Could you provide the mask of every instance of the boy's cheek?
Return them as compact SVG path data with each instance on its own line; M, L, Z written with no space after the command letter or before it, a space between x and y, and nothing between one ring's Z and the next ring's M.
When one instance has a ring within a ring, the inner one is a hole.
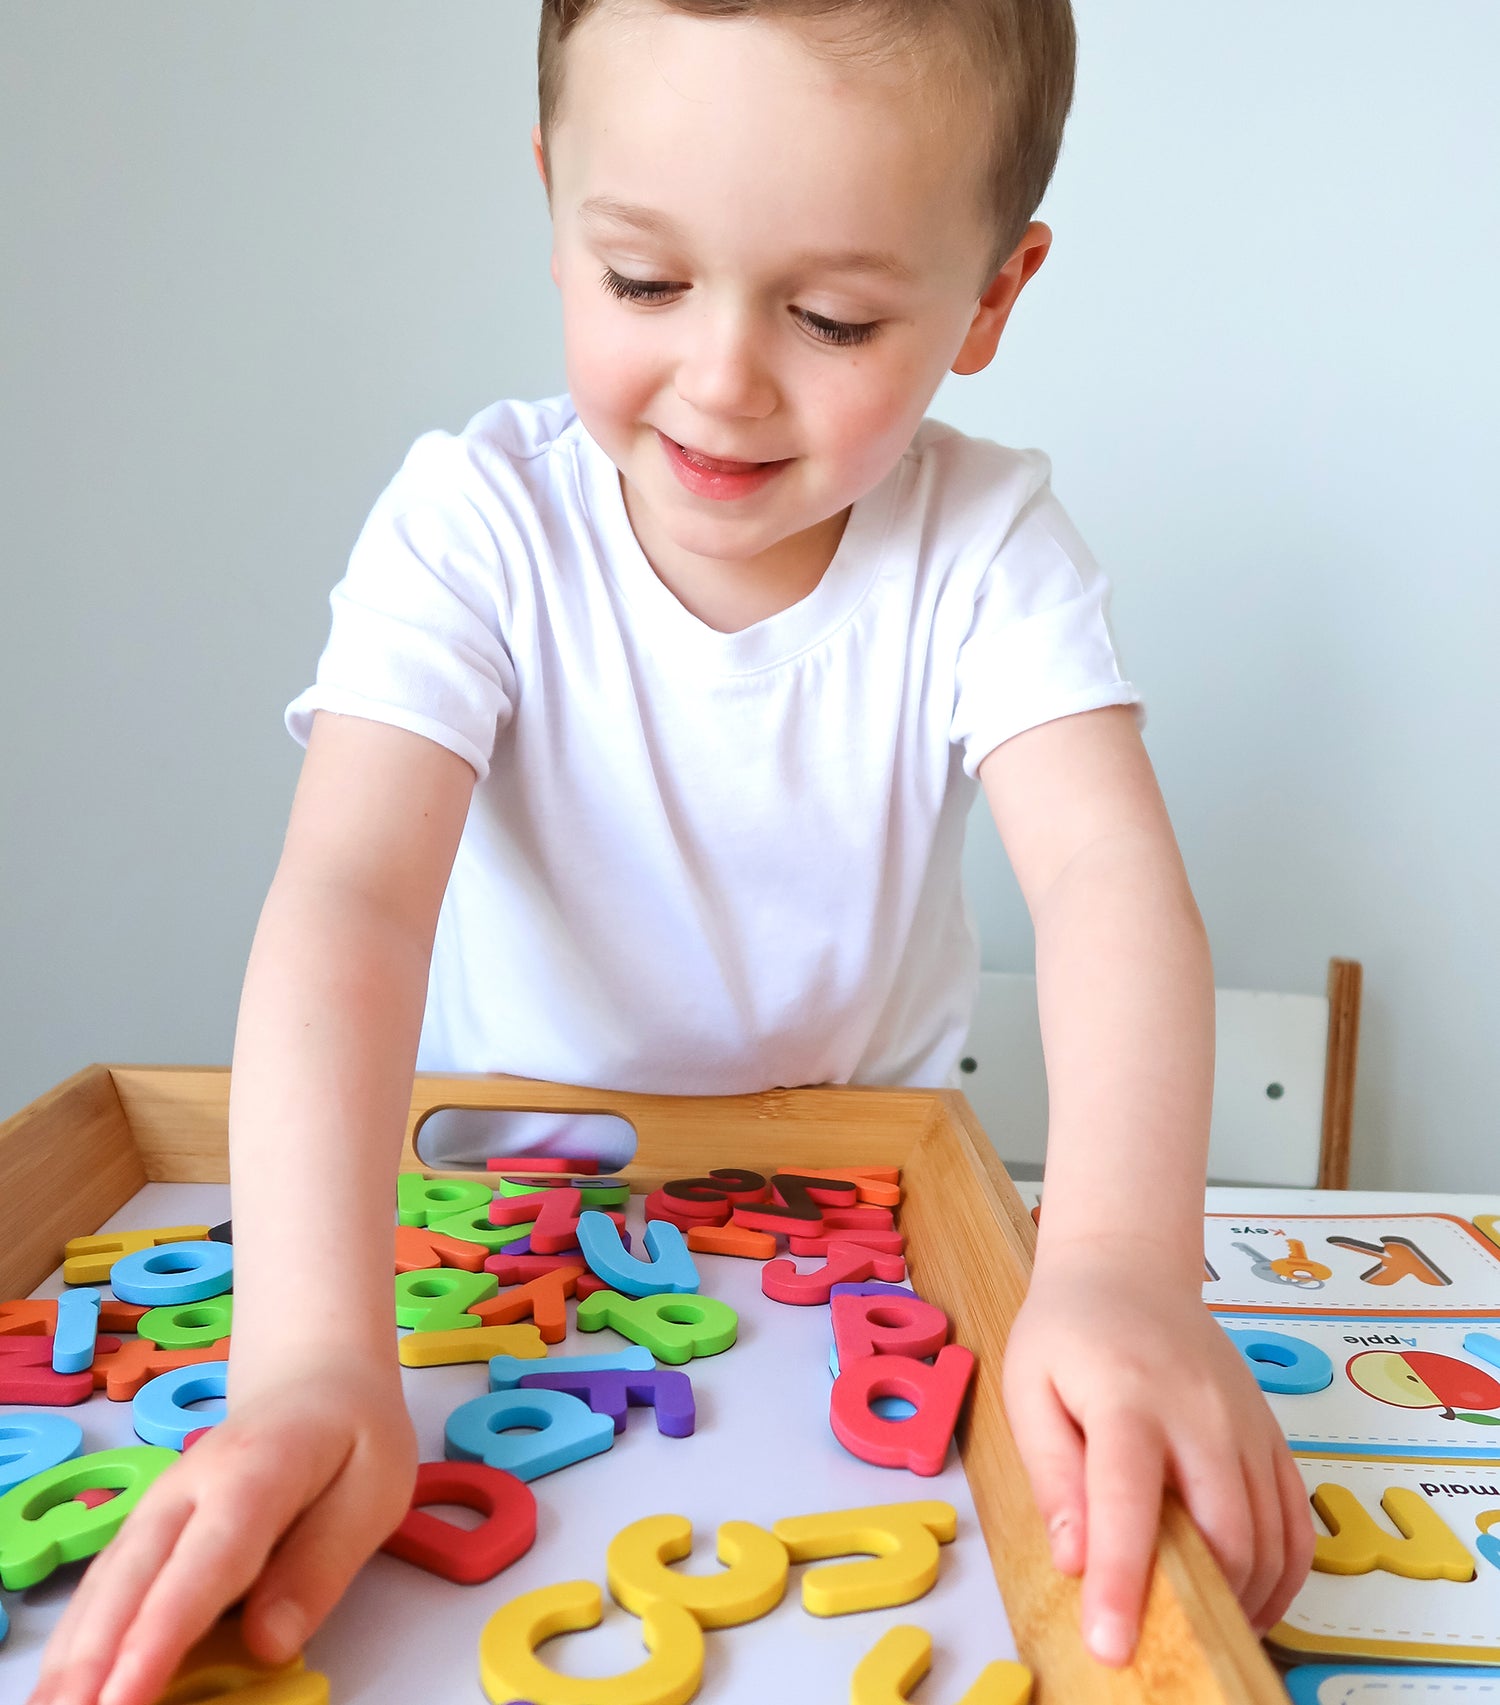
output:
M580 310L564 315L565 351L568 387L584 424L593 431L593 420L623 423L638 419L647 408L654 391L649 353L610 315Z

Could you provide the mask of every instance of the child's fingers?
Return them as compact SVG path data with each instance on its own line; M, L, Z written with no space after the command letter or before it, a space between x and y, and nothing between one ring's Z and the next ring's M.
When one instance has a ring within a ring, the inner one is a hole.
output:
M1245 1614L1257 1632L1262 1632L1264 1609L1285 1573L1285 1541L1281 1491L1272 1458L1263 1451L1257 1456L1247 1455L1242 1461L1241 1469L1254 1526L1252 1563L1248 1578L1238 1596Z
M162 1495L160 1482L88 1568L66 1606L44 1654L37 1685L28 1705L92 1705L113 1663L119 1643L192 1511L191 1500Z
M170 1556L158 1572L120 1644L116 1659L100 1698L100 1705L149 1705L164 1689L188 1648L212 1627L226 1608L247 1590L272 1546L286 1513L280 1506L256 1509L219 1491L220 1508L198 1503Z
M1243 1607L1256 1560L1257 1525L1241 1460L1234 1452L1234 1441L1218 1428L1211 1428L1206 1435L1196 1434L1177 1442L1174 1465L1176 1485L1187 1511L1207 1542L1232 1593Z
M1083 1625L1086 1642L1098 1660L1116 1666L1127 1663L1135 1647L1158 1532L1165 1456L1164 1440L1153 1418L1133 1411L1117 1411L1086 1427L1087 1565L1083 1595Z
M252 1650L267 1661L280 1662L295 1654L334 1607L354 1576L400 1522L409 1507L413 1481L391 1486L396 1477L386 1468L375 1478L345 1470L316 1502L310 1505L291 1527L257 1581L245 1606L241 1627Z
M317 1483L316 1469L310 1460L291 1465L277 1451L257 1439L226 1435L204 1440L185 1463L193 1471L190 1513L165 1560L153 1552L154 1573L118 1641L115 1661L99 1698L99 1705L146 1705L160 1694L185 1652L253 1582L271 1549Z
M1083 1571L1086 1551L1086 1529L1084 1517L1084 1444L1079 1432L1048 1379L1017 1380L1005 1390L1007 1416L1050 1540L1053 1567L1065 1574L1076 1575Z
M1308 1496L1290 1451L1279 1444L1273 1450L1275 1476L1281 1500L1284 1538L1283 1574L1269 1595L1256 1624L1258 1633L1263 1633L1280 1621L1304 1582L1311 1566L1316 1539Z

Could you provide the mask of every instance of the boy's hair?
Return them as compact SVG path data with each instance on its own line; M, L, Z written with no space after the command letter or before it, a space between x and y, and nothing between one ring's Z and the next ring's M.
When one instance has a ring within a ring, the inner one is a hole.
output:
M1074 87L1076 40L1070 0L657 0L674 11L702 18L754 16L834 25L833 30L818 30L813 46L831 57L882 61L912 57L952 104L983 92L989 135L982 140L988 156L982 180L985 212L996 234L985 282L1004 264L1042 199L1055 166ZM538 53L539 114L544 157L563 93L563 46L575 27L607 0L542 0Z

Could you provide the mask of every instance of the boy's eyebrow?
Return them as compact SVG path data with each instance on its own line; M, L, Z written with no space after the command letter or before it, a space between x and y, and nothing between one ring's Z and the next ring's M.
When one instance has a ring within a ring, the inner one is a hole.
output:
M917 278L914 269L890 253L866 251L808 251L793 258L794 268L876 273L909 282ZM604 195L594 195L579 205L579 216L590 223L604 218L631 225L651 235L670 241L681 241L681 232L673 220L659 211Z

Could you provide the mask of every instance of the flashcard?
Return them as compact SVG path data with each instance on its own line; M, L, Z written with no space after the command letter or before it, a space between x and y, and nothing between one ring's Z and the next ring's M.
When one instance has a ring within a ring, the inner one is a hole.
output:
M1372 1455L1500 1462L1500 1321L1479 1326L1474 1321L1303 1317L1227 1314L1218 1321L1248 1361L1292 1450L1313 1455Z
M1293 1705L1450 1705L1496 1705L1500 1700L1500 1674L1471 1668L1392 1666L1300 1666L1283 1676Z
M1319 1529L1313 1570L1285 1617L1266 1638L1290 1653L1494 1664L1500 1661L1500 1469L1481 1466L1297 1457L1296 1463L1312 1501Z
M1450 1317L1500 1317L1500 1250L1468 1222L1444 1213L1346 1215L1205 1215L1205 1302L1215 1311L1361 1316L1430 1315Z

